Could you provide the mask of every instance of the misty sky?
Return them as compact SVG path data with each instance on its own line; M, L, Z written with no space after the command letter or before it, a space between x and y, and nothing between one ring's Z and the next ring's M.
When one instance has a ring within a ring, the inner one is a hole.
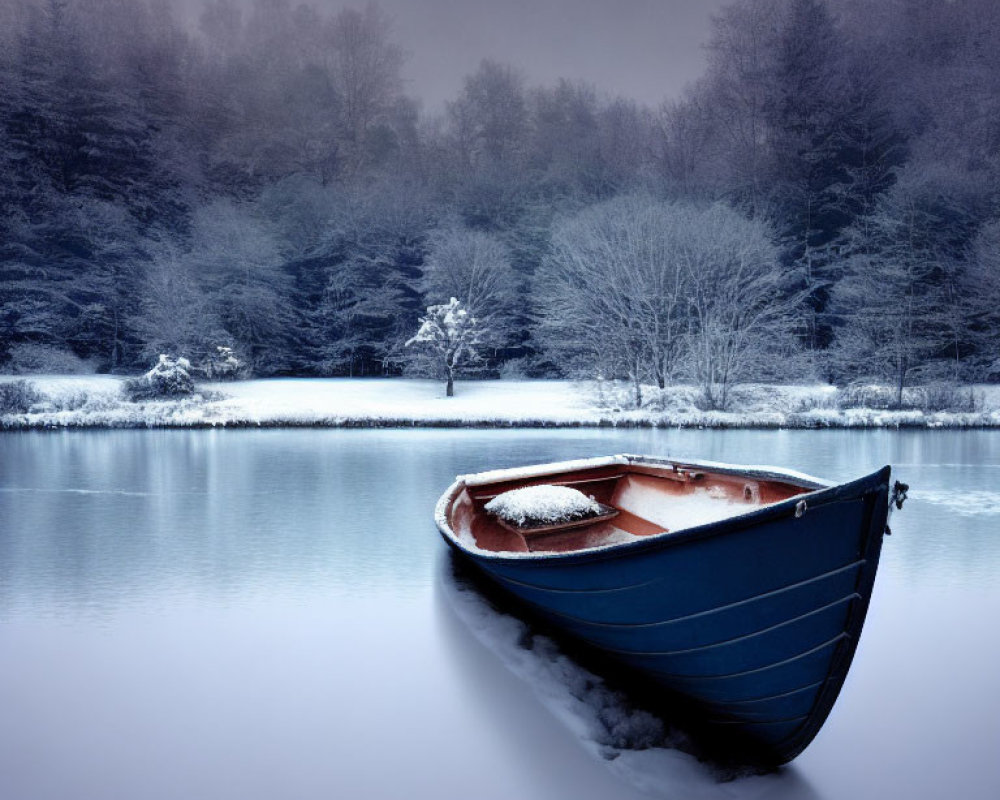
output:
M705 64L702 46L708 35L711 14L729 0L378 0L378 4L395 19L395 38L410 54L403 71L407 81L407 93L422 99L428 112L442 111L445 101L455 98L465 76L473 72L482 58L491 58L518 66L532 84L548 84L561 77L583 80L606 92L621 94L654 106L679 92L702 73ZM363 6L366 0L312 0L314 5L332 9ZM201 0L180 0L189 8L201 8Z
M707 38L711 13L725 4L725 0L380 0L380 6L395 17L397 39L411 52L404 73L412 82L408 91L424 99L427 109L434 111L458 93L463 77L473 71L484 56L520 66L532 83L549 83L560 77L583 79L606 91L623 94L653 106L678 92L704 70L704 55L701 45Z

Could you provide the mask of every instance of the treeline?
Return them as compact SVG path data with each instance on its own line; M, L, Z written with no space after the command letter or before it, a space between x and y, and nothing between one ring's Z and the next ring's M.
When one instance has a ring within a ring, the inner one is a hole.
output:
M732 380L877 379L902 387L915 381L999 379L1000 364L1000 10L992 0L740 0L714 20L707 72L683 97L654 110L566 79L553 86L532 87L514 67L484 60L441 115L428 114L404 91L405 59L387 16L374 5L329 12L283 0L207 0L196 31L185 28L162 3L142 0L6 0L0 17L0 369L136 371L164 352L199 362L230 346L254 374L377 375L401 372L423 309L456 296L481 323L482 364L510 375L598 374L646 383L697 379L720 405Z

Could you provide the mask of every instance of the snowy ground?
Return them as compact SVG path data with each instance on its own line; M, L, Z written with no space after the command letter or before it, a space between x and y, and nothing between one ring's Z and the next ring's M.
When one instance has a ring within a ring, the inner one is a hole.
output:
M552 381L468 381L456 383L456 397L446 398L442 382L402 379L278 379L199 384L198 394L185 399L131 402L122 396L122 378L107 376L0 376L0 384L26 379L39 395L26 410L0 413L0 427L9 429L67 427L323 426L340 427L435 426L524 426L847 427L1000 427L1000 386L976 387L961 392L971 392L974 410L965 412L891 411L862 407L842 408L843 396L832 386L747 386L734 389L734 410L726 412L699 410L697 391L691 387L676 387L660 393L648 387L642 409L634 409L628 387L590 382Z

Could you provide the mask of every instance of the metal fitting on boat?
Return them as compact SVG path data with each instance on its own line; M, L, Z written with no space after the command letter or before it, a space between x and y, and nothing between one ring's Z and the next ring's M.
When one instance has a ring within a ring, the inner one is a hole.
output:
M890 504L895 506L896 510L901 510L903 504L907 498L907 494L909 487L908 485L897 480L894 484L890 500Z

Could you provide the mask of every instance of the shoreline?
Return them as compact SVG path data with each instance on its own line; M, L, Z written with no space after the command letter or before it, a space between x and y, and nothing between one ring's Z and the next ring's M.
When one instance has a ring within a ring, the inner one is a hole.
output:
M1000 430L1000 424L994 422L949 424L906 422L878 424L769 424L765 423L727 424L698 424L655 422L616 423L609 421L594 423L566 423L546 421L512 423L381 420L352 420L341 422L319 422L279 421L259 422L233 421L218 423L169 424L153 423L106 424L94 422L74 424L23 424L0 422L0 433L81 431L120 430L298 430L303 429L326 430L610 430L668 429L687 430L785 430L789 431L856 430L988 431Z
M1000 386L964 387L955 391L976 400L976 411L889 410L869 407L841 407L840 389L825 385L801 386L738 386L743 410L723 412L696 408L697 388L682 386L648 392L652 402L640 409L629 408L627 386L554 380L461 381L453 398L444 398L443 385L429 380L288 378L200 384L195 395L169 400L126 401L121 392L123 379L110 376L0 376L0 383L28 382L36 395L28 408L0 415L1 431L88 429L243 429L247 428L408 429L710 429L821 430L825 429L970 430L1000 429Z

